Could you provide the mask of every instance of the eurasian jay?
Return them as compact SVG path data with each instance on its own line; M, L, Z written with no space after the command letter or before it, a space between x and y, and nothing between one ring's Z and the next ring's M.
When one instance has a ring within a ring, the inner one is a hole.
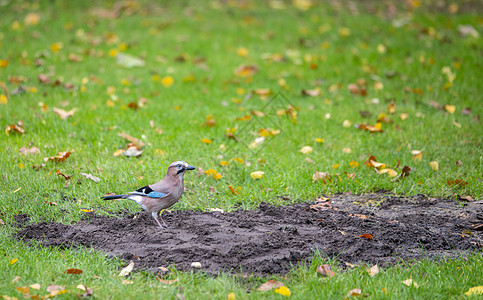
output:
M164 226L168 227L168 226L161 216L162 212L166 209L172 206L181 198L184 188L183 176L187 170L194 170L194 167L183 161L176 161L169 166L166 176L160 181L154 184L145 186L128 194L104 196L100 198L104 200L124 199L128 199L133 201L140 205L145 210L151 214L161 228ZM163 225L158 221L158 215L163 224Z

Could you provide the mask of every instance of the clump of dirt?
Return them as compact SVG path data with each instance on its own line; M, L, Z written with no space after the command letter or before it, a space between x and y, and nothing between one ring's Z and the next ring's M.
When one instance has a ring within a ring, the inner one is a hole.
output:
M354 195L335 195L328 200L277 207L261 203L259 209L246 211L222 212L173 211L162 214L171 228L161 230L147 213L126 215L120 218L109 217L88 213L83 221L73 225L45 222L28 225L17 232L17 237L25 241L38 240L46 246L75 247L92 247L110 255L134 261L137 268L152 270L173 265L178 269L189 270L192 262L200 262L204 271L215 274L221 271L251 273L259 275L288 273L292 265L308 260L317 249L328 256L347 262L386 265L405 259L450 257L471 251L481 251L483 242L481 232L483 220L483 205L472 203L462 207L453 202L419 196L413 197L401 197L388 194ZM359 236L364 234L372 234L372 240Z

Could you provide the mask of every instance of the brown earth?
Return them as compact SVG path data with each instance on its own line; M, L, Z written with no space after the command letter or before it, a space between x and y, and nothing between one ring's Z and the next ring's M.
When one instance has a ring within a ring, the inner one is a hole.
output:
M200 262L204 271L215 274L221 271L251 273L258 275L287 273L292 266L309 259L317 249L329 257L336 257L342 262L388 265L407 259L453 257L473 251L481 251L483 246L483 223L483 204L479 202L468 203L463 207L457 202L431 198L421 195L413 197L404 197L384 193L365 195L344 194L333 196L330 200L276 207L261 203L259 209L246 211L241 210L227 213L215 212L180 211L165 212L163 216L171 228L161 230L148 214L127 214L118 218L87 213L83 221L70 225L47 222L25 225L16 235L25 241L38 240L45 246L76 247L92 247L110 255L134 261L136 268L156 271L159 266L174 266L178 269L189 270L192 262ZM358 236L363 234L372 234L373 240Z

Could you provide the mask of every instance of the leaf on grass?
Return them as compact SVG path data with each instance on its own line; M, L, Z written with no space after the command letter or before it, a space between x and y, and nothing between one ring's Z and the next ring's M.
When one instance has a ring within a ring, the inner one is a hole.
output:
M167 280L161 279L159 276L156 276L156 279L160 282L167 285L171 285L179 281L177 280L179 279Z
M275 292L276 293L282 295L286 297L290 297L291 293L291 291L285 286L281 286L281 287L274 290Z
M247 77L255 75L258 71L258 67L255 65L240 65L235 71L235 75L241 77Z
M40 290L41 286L40 284L36 283L37 284L33 284L29 286L31 289Z
M450 105L448 104L444 106L445 110L451 114L453 114L455 112L456 108L454 105Z
M68 111L66 111L62 109L54 107L53 110L62 120L64 120L68 118L73 116L76 111L78 111L78 109L76 108L74 108Z
M411 152L413 161L420 161L422 160L423 152L424 151L418 150L412 150Z
M222 178L222 175L215 170L213 169L209 169L203 172L203 173L207 175L207 176L211 176L216 180L218 180Z
M11 133L21 134L25 134L25 131L23 127L23 121L18 121L18 123L16 124L12 124L7 126L5 130L6 134L8 135Z
M364 130L373 133L381 133L385 131L382 128L382 123L379 122L374 125L364 124L356 124L355 127L361 130Z
M235 300L235 293L232 292L228 294L226 300Z
M141 148L145 146L145 143L142 141L124 132L120 132L119 131L118 136L123 138Z
M332 181L331 178L331 177L328 173L316 171L312 176L312 179L313 183L320 180L323 184L327 184L327 183Z
M130 143L127 147L126 150L123 150L122 155L126 156L127 157L137 157L142 155L143 151L144 150L140 150L138 146L134 144ZM116 150L115 154L117 152Z
M27 298L28 298L28 297L30 293L30 291L28 287L24 286L20 287L16 287L16 288L20 293L24 294L24 297Z
M64 152L59 152L57 156L52 157L48 157L44 158L45 163L46 162L50 161L54 161L58 163L61 162L65 161L70 155L73 152L71 151L68 151Z
M373 238L374 237L370 234L369 234L365 233L367 234L362 234L357 237L362 238L362 237L366 238L368 240L372 240Z
M71 179L71 177L62 173L60 170L56 170L56 175L58 175L62 177L64 177L64 179L69 180Z
M438 172L439 166L439 165L437 161L433 161L429 162L429 164L432 170L436 172L437 170Z
M173 85L174 83L174 79L173 77L168 75L169 76L164 76L161 80L161 82L163 86L168 88L169 87Z
M117 53L115 57L116 57L116 60L117 64L123 67L128 68L139 67L143 67L145 64L144 60L132 55L124 53Z
M355 289L353 289L348 292L345 297L347 298L361 295L361 289L357 288Z
M235 190L232 186L228 186L229 189L233 195L235 195L239 194L239 192Z
M457 180L447 180L447 184L451 186L461 187L469 184L465 181L460 179L455 179Z
M68 268L65 272L64 270L64 273L74 275L81 274L84 272L81 269L71 268L69 270Z
M377 173L382 174L387 173L389 177L393 177L397 176L398 173L394 170L389 168L384 168L386 169L382 169Z
M474 295L483 295L483 286L477 286L470 288L466 293L465 291L465 295L469 296Z
M40 83L44 84L48 84L50 83L50 79L47 75L43 74L39 74L37 78L39 82Z
M274 280L270 280L266 282L259 287L258 288L257 290L260 291L266 291L271 290L275 288L279 288L285 285L282 282Z
M327 264L323 264L325 265L319 265L316 270L317 273L323 276L328 277L332 277L336 276L335 272L331 270L331 266Z
M367 269L368 274L372 277L374 277L378 272L379 274L379 269L377 265L372 266L371 268Z
M201 141L206 144L212 144L212 140L206 138L202 138Z
M17 258L9 260L9 264L12 265L14 264L19 260Z
M82 297L85 298L89 297L93 295L93 291L92 288L88 288L87 286L83 284L78 284L76 288L81 290L84 291L84 295L83 293Z
M417 288L420 286L414 281L410 278L408 279L407 279L401 282L405 285L411 287L409 286L413 286Z
M314 89L303 89L301 92L302 95L305 96L310 96L314 97L319 96L322 94L320 89L318 88Z
M79 173L83 176L84 176L89 179L93 180L95 182L99 182L100 180L100 178L96 177L91 174L83 173Z
M23 147L19 149L19 153L23 155L27 155L36 154L40 153L40 149L37 147L34 146L30 148L26 147Z
M132 260L126 267L122 269L118 276L125 276L129 275L129 273L133 270L134 266L134 262Z
M261 179L264 175L265 173L262 171L256 171L254 172L253 172L249 175L254 179Z
M46 291L49 293L51 293L65 290L65 287L56 285L55 284L51 284L47 287Z
M312 147L308 146L305 146L303 147L298 151L304 154L307 154L313 152L313 151Z
M134 283L134 281L130 280L122 280L122 284L125 285L135 284Z

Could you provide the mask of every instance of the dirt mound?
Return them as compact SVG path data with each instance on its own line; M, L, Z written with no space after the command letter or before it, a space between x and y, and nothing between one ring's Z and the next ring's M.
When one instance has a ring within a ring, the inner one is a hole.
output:
M276 207L261 203L259 210L237 211L228 213L214 212L179 211L165 212L164 217L171 228L162 230L157 227L153 219L147 214L126 215L120 218L105 217L91 213L86 214L85 220L73 225L43 222L29 225L18 231L17 236L25 241L40 240L44 245L65 247L70 245L92 247L111 255L135 262L137 268L155 270L160 266L175 265L177 269L186 270L191 269L191 262L200 262L203 270L214 274L222 270L234 272L253 273L258 275L287 273L293 265L310 258L316 248L330 257L338 257L340 261L375 263L382 265L394 263L401 259L428 257L434 258L457 255L466 251L479 251L483 246L481 228L476 226L483 223L483 205L472 203L463 208L454 203L423 197L398 197L386 194L374 194L365 196L339 195L325 201ZM358 236L371 233L373 240Z

